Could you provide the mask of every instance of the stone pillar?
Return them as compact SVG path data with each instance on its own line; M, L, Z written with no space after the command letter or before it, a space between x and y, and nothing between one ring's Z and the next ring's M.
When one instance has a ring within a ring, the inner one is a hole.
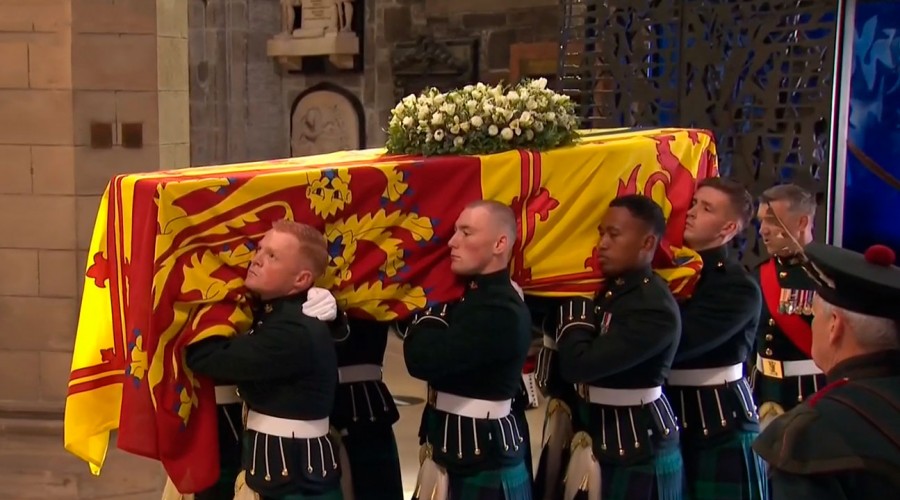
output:
M45 411L61 413L64 403L84 270L99 199L109 179L116 174L189 166L189 144L187 30L187 4L182 0L0 0L0 258L8 272L0 282L0 380L17 381L0 385L0 411Z

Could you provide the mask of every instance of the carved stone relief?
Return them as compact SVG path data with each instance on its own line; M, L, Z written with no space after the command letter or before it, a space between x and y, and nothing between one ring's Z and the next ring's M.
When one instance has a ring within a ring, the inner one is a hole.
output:
M414 41L399 43L395 46L392 56L392 67L394 78L394 96L397 101L407 95L420 93L423 89L432 86L444 91L476 83L478 79L478 39L461 39L439 40L425 36Z
M342 69L352 69L354 65L354 56L359 54L359 39L355 30L362 21L353 22L362 17L356 12L356 0L281 0L281 21L280 32L267 42L267 54L275 58L289 70L302 70L302 58L316 56L327 56L332 65Z
M327 82L310 88L299 95L293 105L291 117L291 153L293 157L314 155L346 150L353 150L365 148L365 125L362 105L354 95L342 88Z

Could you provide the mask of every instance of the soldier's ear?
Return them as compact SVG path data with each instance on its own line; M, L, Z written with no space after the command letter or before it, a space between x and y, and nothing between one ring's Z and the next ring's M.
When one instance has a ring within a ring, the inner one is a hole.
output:
M642 246L642 249L651 253L655 252L655 250L659 243L659 238L652 233L650 233L645 236Z

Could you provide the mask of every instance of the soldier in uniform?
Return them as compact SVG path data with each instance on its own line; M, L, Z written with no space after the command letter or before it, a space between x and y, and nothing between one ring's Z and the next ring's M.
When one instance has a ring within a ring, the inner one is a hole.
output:
M795 250L800 248L792 240L804 246L812 241L816 203L812 194L797 185L785 184L770 188L761 195L758 216L760 224L759 233L771 257L755 269L755 275L760 285L763 301L760 317L755 362L752 372L751 381L762 427L773 419L809 397L824 385L824 377L811 359L811 340L812 300L814 296L814 283L800 265L800 258Z
M428 403L423 413L420 434L425 457L416 494L416 498L530 500L532 486L523 460L528 446L523 430L528 423L520 419L521 413L512 411L512 401L520 391L523 368L531 340L529 311L510 281L508 266L516 236L516 220L511 208L494 201L476 201L465 208L456 221L455 232L449 242L452 272L467 279L466 290L458 303L433 307L414 317L404 342L404 354L409 374L429 384ZM437 487L424 480L429 470L437 476Z
M345 470L352 484L353 498L357 500L402 500L403 491L399 455L396 441L392 426L400 417L393 398L382 378L382 366L388 338L388 323L365 319L349 318L341 313L340 327L336 335L336 342L339 382L334 408L331 414L331 423L340 433L343 447L346 451L349 463L349 471Z
M578 384L580 421L586 431L576 433L566 477L566 499L578 488L594 499L598 481L603 500L680 499L682 494L683 465L678 442L679 431L669 403L662 390L677 348L681 330L678 306L666 283L651 270L652 261L666 224L662 209L648 197L629 195L614 199L602 219L598 249L600 267L605 277L605 286L593 300L580 298L567 300L559 313L561 322L557 339L560 371L564 380Z
M900 498L900 347L900 268L896 267L894 251L881 245L869 248L864 255L824 244L813 243L805 248L806 263L817 284L817 296L813 299L812 358L827 375L828 384L811 397L770 424L755 441L754 448L769 465L774 500L810 500Z
M542 447L534 482L534 497L543 500L558 500L563 494L563 476L568 462L569 448L575 431L580 429L573 411L577 409L579 399L574 384L566 382L561 375L559 365L559 356L556 343L556 333L559 322L558 312L564 299L552 297L532 297L529 304L535 327L541 331L543 345L538 355L536 370L537 385L548 399L543 428Z
M238 396L245 402L248 411L243 436L242 464L246 485L266 500L341 500L340 471L336 446L329 434L329 418L338 381L336 354L333 341L327 325L302 313L302 306L313 283L324 271L328 258L325 237L313 227L290 221L278 221L262 239L249 268L245 284L260 302L254 312L254 327L245 334L229 339L214 336L186 347L186 364L194 373L236 383Z
M759 431L759 423L749 385L743 373L743 365L754 344L762 299L758 286L741 264L729 256L728 244L750 221L753 215L753 199L741 184L729 179L710 177L699 184L688 213L684 237L687 246L698 252L703 260L701 275L691 298L681 303L681 339L667 383L666 393L672 403L681 428L680 440L685 469L685 499L762 499L766 491L764 466L753 452L751 446Z

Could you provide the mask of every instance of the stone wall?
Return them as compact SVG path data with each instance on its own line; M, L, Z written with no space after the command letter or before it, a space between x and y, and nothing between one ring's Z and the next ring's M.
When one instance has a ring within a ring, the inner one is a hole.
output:
M28 411L61 412L66 394L84 270L100 197L111 177L121 173L157 170L161 164L171 167L187 166L189 159L186 5L180 0L3 0L0 4L0 230L0 260L7 269L0 281L0 381L0 413ZM125 148L123 141L128 127L138 141Z
M423 34L439 38L477 37L480 43L479 80L493 82L507 78L511 44L557 40L560 12L557 0L368 0L365 4L365 27L362 36L364 70L358 73L333 71L323 74L285 74L266 53L266 41L279 31L280 9L277 1L223 0L189 0L191 120L191 162L194 166L286 157L290 154L290 113L293 102L303 90L325 80L342 86L360 99L365 110L368 146L382 146L388 114L394 103L391 55L395 44L412 40Z

